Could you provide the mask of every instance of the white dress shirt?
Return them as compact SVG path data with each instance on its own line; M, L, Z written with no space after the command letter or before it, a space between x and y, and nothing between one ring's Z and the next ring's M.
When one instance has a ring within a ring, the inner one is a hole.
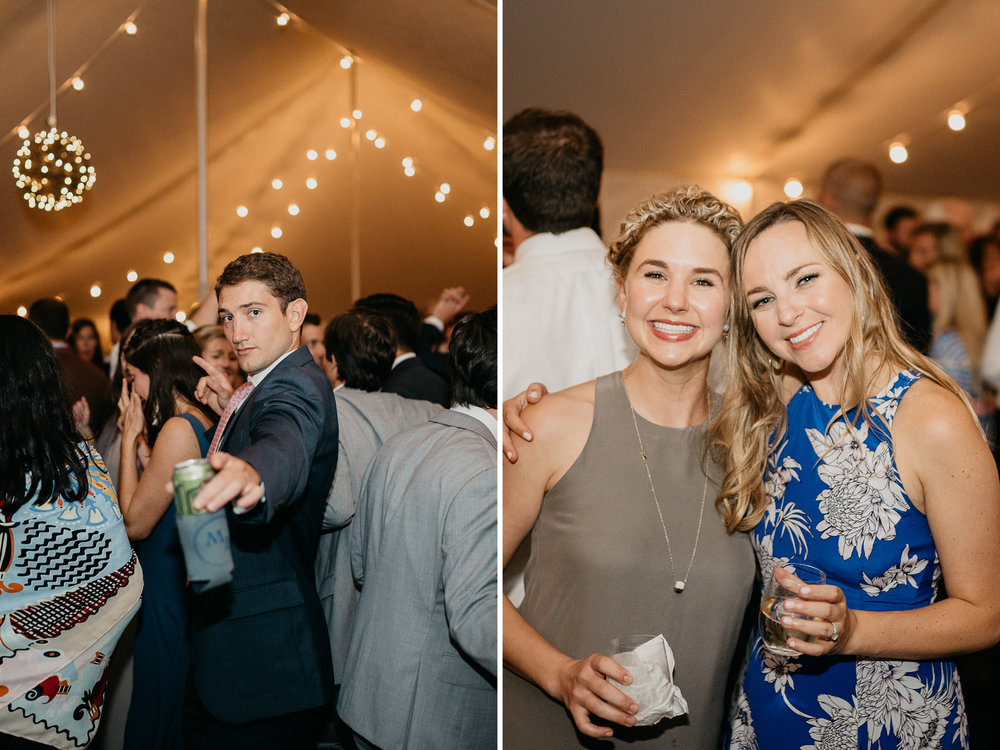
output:
M636 350L618 319L617 294L610 267L606 260L607 249L595 232L588 228L579 228L560 234L540 233L529 237L518 246L514 263L503 270L503 338L502 369L503 399L509 398L522 391L533 381L543 382L551 392L624 368L634 358Z

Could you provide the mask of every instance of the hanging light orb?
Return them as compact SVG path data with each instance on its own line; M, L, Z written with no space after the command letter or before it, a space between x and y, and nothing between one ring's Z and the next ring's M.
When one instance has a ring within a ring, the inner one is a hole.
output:
M13 174L18 188L24 191L22 195L31 207L46 211L59 210L83 201L83 193L91 188L96 178L95 169L90 163L91 155L87 153L80 140L64 131L60 132L53 126L47 131L39 131L32 137L25 138L13 162Z

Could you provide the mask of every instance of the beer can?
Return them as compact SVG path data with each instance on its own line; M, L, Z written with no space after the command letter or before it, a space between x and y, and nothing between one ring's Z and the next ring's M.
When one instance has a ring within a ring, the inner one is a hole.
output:
M194 509L192 503L204 484L214 476L215 472L207 459L197 458L184 461L175 465L172 477L174 488L174 500L177 514L188 515L205 512Z

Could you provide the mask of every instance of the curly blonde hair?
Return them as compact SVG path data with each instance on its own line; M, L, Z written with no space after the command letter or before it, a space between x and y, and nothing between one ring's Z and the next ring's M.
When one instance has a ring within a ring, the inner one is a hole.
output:
M709 440L714 456L727 467L716 505L729 531L751 529L761 520L769 500L763 487L770 447L780 442L788 424L782 385L783 369L756 332L749 303L744 292L743 267L748 248L763 232L779 224L796 221L804 225L807 237L825 263L848 285L853 305L850 329L842 354L847 375L840 401L843 414L855 409L871 428L887 432L885 422L868 404L867 395L885 384L875 382L887 366L918 371L959 397L975 416L964 392L938 365L906 343L900 332L897 317L880 274L866 251L833 214L808 200L772 204L748 223L733 247L729 337L725 340L728 382L718 418L710 428Z
M610 245L608 257L616 281L623 282L626 276L637 245L653 227L672 221L695 223L706 227L716 233L725 243L727 250L732 247L742 227L742 218L737 210L696 184L653 195L634 206L625 217L621 225L618 238Z

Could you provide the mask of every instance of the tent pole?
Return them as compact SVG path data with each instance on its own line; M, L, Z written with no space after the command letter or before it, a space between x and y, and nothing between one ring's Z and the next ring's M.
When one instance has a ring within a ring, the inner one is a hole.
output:
M361 142L360 123L352 116L351 141L352 163L352 180L353 184L351 205L352 209L350 235L350 290L352 302L361 297L361 258L360 235L361 211L361 179L360 150ZM350 68L350 96L352 113L359 108L358 102L357 75L358 65L356 61Z
M207 259L208 249L207 226L207 129L206 125L207 107L207 0L198 0L195 45L196 68L197 128L197 180L198 224L198 298L203 301L208 289L208 264Z

